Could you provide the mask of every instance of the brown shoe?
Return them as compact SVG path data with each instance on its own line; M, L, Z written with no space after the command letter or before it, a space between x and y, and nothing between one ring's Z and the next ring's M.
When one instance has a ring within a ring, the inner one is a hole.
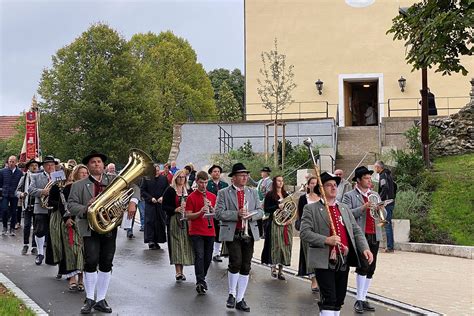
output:
M384 251L386 253L394 253L394 251L395 250L391 249L386 248Z

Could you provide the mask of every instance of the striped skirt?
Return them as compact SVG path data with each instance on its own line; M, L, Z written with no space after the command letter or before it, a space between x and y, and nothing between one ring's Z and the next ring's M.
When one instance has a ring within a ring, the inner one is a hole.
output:
M61 263L67 271L82 270L84 263L82 238L79 233L77 227L74 225L70 228L66 226L59 211L56 211L51 214L50 223L50 233L54 262L55 263Z
M277 225L273 219L271 225L271 258L272 264L281 264L287 266L291 266L291 257L293 237L293 225L291 224L284 226Z
M169 231L168 234L168 248L169 252L170 264L193 265L194 263L194 257L191 240L188 234L187 224L184 229L179 225L185 223L183 222L178 224L178 220L176 214L170 217Z

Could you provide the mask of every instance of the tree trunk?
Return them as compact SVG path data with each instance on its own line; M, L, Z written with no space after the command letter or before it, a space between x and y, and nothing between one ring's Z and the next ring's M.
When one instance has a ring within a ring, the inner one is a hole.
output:
M277 116L277 112L276 114L274 124L274 167L277 168L278 166L278 133Z

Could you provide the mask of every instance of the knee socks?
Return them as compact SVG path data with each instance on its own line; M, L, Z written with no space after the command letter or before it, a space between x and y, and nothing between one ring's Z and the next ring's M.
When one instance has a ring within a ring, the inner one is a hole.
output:
M39 237L35 236L35 238L37 246L38 254L40 255L44 255L44 249L45 237Z
M101 301L101 300L105 299L106 294L109 286L111 274L111 272L106 272L98 271L97 278L97 301Z
M242 300L244 297L247 286L248 285L249 275L239 275L238 282L238 288L236 300L238 302L242 301Z
M356 274L356 278L357 294L357 300L365 301L364 300L364 292L366 277L359 274Z
M221 247L222 243L220 243L214 242L213 249L213 255L216 256L220 255L221 249Z
M229 294L231 294L235 297L236 297L236 293L237 285L239 278L239 273L235 273L228 272L228 278Z
M94 297L97 280L98 279L97 272L84 272L84 284L86 295L88 299L94 300Z

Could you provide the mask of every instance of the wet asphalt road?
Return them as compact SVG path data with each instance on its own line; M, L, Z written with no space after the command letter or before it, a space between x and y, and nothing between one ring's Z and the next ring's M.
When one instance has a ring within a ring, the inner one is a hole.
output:
M113 310L113 315L240 315L247 314L226 308L227 290L226 259L221 263L212 263L207 277L209 288L208 295L198 296L195 290L193 267L185 267L187 282L175 283L174 267L169 265L166 243L161 250L148 250L143 241L142 232L136 232L136 239L126 240L125 233L122 229L117 237L117 250L115 256L112 277L107 297L107 301ZM0 236L0 270L50 315L78 315L84 299L84 293L67 291L67 280L55 280L57 267L44 265L36 266L32 255L22 256L20 252L22 247L21 234L19 230L16 237ZM309 281L288 275L286 282L270 278L269 269L252 263L251 277L245 299L251 308L251 314L260 315L318 315L318 294L311 294ZM373 303L377 308L376 313L366 313L363 315L403 315L408 313L382 305ZM352 308L354 301L353 296L347 296L341 315L355 315Z

